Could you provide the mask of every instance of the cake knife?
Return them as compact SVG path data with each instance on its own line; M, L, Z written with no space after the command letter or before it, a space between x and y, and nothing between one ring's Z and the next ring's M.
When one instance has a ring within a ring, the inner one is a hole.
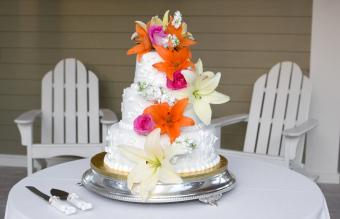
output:
M30 190L32 192L45 200L52 206L58 210L62 212L67 215L70 215L76 213L77 209L72 206L60 200L58 197L54 196L49 196L40 191L36 188L32 186L26 186L26 188Z
M82 210L87 210L92 208L92 204L84 201L80 199L78 195L74 193L69 193L65 191L57 189L52 188L50 191L51 195L59 197L61 200L65 200L72 204L78 208Z

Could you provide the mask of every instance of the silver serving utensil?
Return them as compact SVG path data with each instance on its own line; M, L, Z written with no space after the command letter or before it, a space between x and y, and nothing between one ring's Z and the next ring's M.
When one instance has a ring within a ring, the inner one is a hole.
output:
M61 200L65 200L78 208L82 210L87 210L92 208L92 204L84 201L80 199L78 195L74 193L69 193L65 191L57 189L52 188L50 191L51 195L59 197Z
M27 190L28 189L35 194L40 197L47 201L50 205L67 215L70 215L76 213L77 209L72 206L60 200L58 197L54 196L49 196L44 193L40 191L36 188L32 186L26 186Z

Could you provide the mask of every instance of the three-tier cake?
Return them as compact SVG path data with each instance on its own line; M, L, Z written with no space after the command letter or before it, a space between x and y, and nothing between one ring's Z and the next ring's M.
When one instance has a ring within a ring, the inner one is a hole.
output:
M217 139L214 127L210 125L212 114L210 104L221 104L229 101L229 97L216 91L221 74L203 70L203 65L200 59L194 64L189 46L196 44L195 38L187 31L187 25L183 22L181 13L177 10L172 17L167 10L162 19L156 16L146 23L136 21L136 31L131 38L136 42L135 46L128 51L128 55L137 54L134 82L124 90L121 109L122 115L121 121L110 128L107 139L106 155L104 159L105 165L111 169L127 175L131 190L134 184L148 184L147 188L143 188L145 196L152 192L153 184L160 183L179 183L180 174L192 174L212 168L220 162L220 157L215 151Z

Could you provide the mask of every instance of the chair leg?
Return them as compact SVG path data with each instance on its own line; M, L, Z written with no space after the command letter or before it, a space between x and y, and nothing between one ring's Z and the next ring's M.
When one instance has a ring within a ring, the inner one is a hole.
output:
M38 170L41 170L47 167L48 164L46 159L36 159L37 163L40 165L40 169Z
M30 176L33 172L33 166L32 151L32 145L27 145L27 175Z
M27 156L27 175L30 176L33 172L33 159L29 156Z
M319 176L318 175L314 175L309 173L304 169L303 165L297 163L293 161L291 161L290 164L290 169L294 170L294 171L299 173L305 176L311 180L316 183L319 178Z

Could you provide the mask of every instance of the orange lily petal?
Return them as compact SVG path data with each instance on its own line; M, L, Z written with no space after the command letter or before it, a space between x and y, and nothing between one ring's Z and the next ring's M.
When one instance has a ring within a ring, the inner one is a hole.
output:
M167 103L160 103L162 104L158 104L152 105L148 107L144 110L143 114L150 114L152 117L155 123L160 123L165 120L163 119L166 117L167 113L168 112L170 107L169 106Z
M152 45L147 33L147 32L144 28L137 24L136 25L136 31L138 35L136 38L136 42L139 44L127 51L128 56L129 55L133 54L137 54L137 59L139 62L142 56L142 55L148 52L152 49Z
M167 73L170 69L171 65L170 67L169 64L166 62L161 62L153 64L153 68L154 67L158 70L162 72L163 72Z
M170 51L161 46L158 46L154 45L154 47L158 54L165 60L170 60L170 59L172 55Z
M133 47L127 51L127 55L132 55L133 54L142 52L144 48L141 44L139 44Z
M185 127L186 126L193 126L195 124L194 120L188 117L184 117L180 120L179 124L180 122L180 125Z
M188 47L192 45L196 44L196 41L189 39L185 34L184 36L182 32L183 27L181 25L177 30L171 23L171 19L170 22L167 28L167 31L168 33L176 35L176 36L180 42L179 46L177 46L181 48L184 47Z
M193 67L194 66L192 62L188 61L184 62L177 68L180 69L187 69L189 67Z
M180 35L182 35L182 26L180 26L177 30L172 24L172 20L174 19L170 18L169 25L167 27L167 32L170 34L174 34L178 37Z
M181 46L186 47L188 47L196 44L197 42L193 40L185 38L184 37L182 41L179 42L181 42Z
M173 143L173 142L180 134L180 124L177 123L173 124L173 125L169 127L168 134L170 138L170 142Z
M156 127L161 129L161 133L164 134L166 133L169 136L171 143L180 135L180 127L194 125L194 120L188 117L183 117L183 113L188 103L188 98L186 98L176 102L174 106L170 107L167 103L155 104L148 107L144 110L143 114L150 114L153 119L156 125Z
M159 62L161 63L156 63L152 66L154 67L158 70L165 73L170 80L173 80L173 74L176 70L175 69L170 63L166 62Z
M190 55L189 50L188 48L184 48L180 50L179 51L174 53L174 59L178 62L182 62L188 59L189 57L190 59Z
M188 98L184 98L176 102L174 106L171 109L171 113L173 120L180 120L182 117L184 111L188 103Z
M158 128L161 128L161 134L165 134L169 133L169 129L167 125L164 123L165 124L158 126L160 127L155 126Z
M175 69L168 64L170 63L164 62L159 62L161 63L156 63L152 66L154 67L161 72L165 73L168 78L173 78L173 75L172 77L174 70Z
M165 49L165 48L159 46L155 46L156 50L164 60L164 62L160 62L153 65L153 67L154 67L160 71L165 73L167 75L168 79L173 80L173 74L175 71L184 69L190 67L188 66L193 66L193 64L190 60L191 54L190 50L188 48L184 48L179 51Z
M142 27L140 25L136 24L136 31L140 37L144 37L148 35L147 34L146 30Z

